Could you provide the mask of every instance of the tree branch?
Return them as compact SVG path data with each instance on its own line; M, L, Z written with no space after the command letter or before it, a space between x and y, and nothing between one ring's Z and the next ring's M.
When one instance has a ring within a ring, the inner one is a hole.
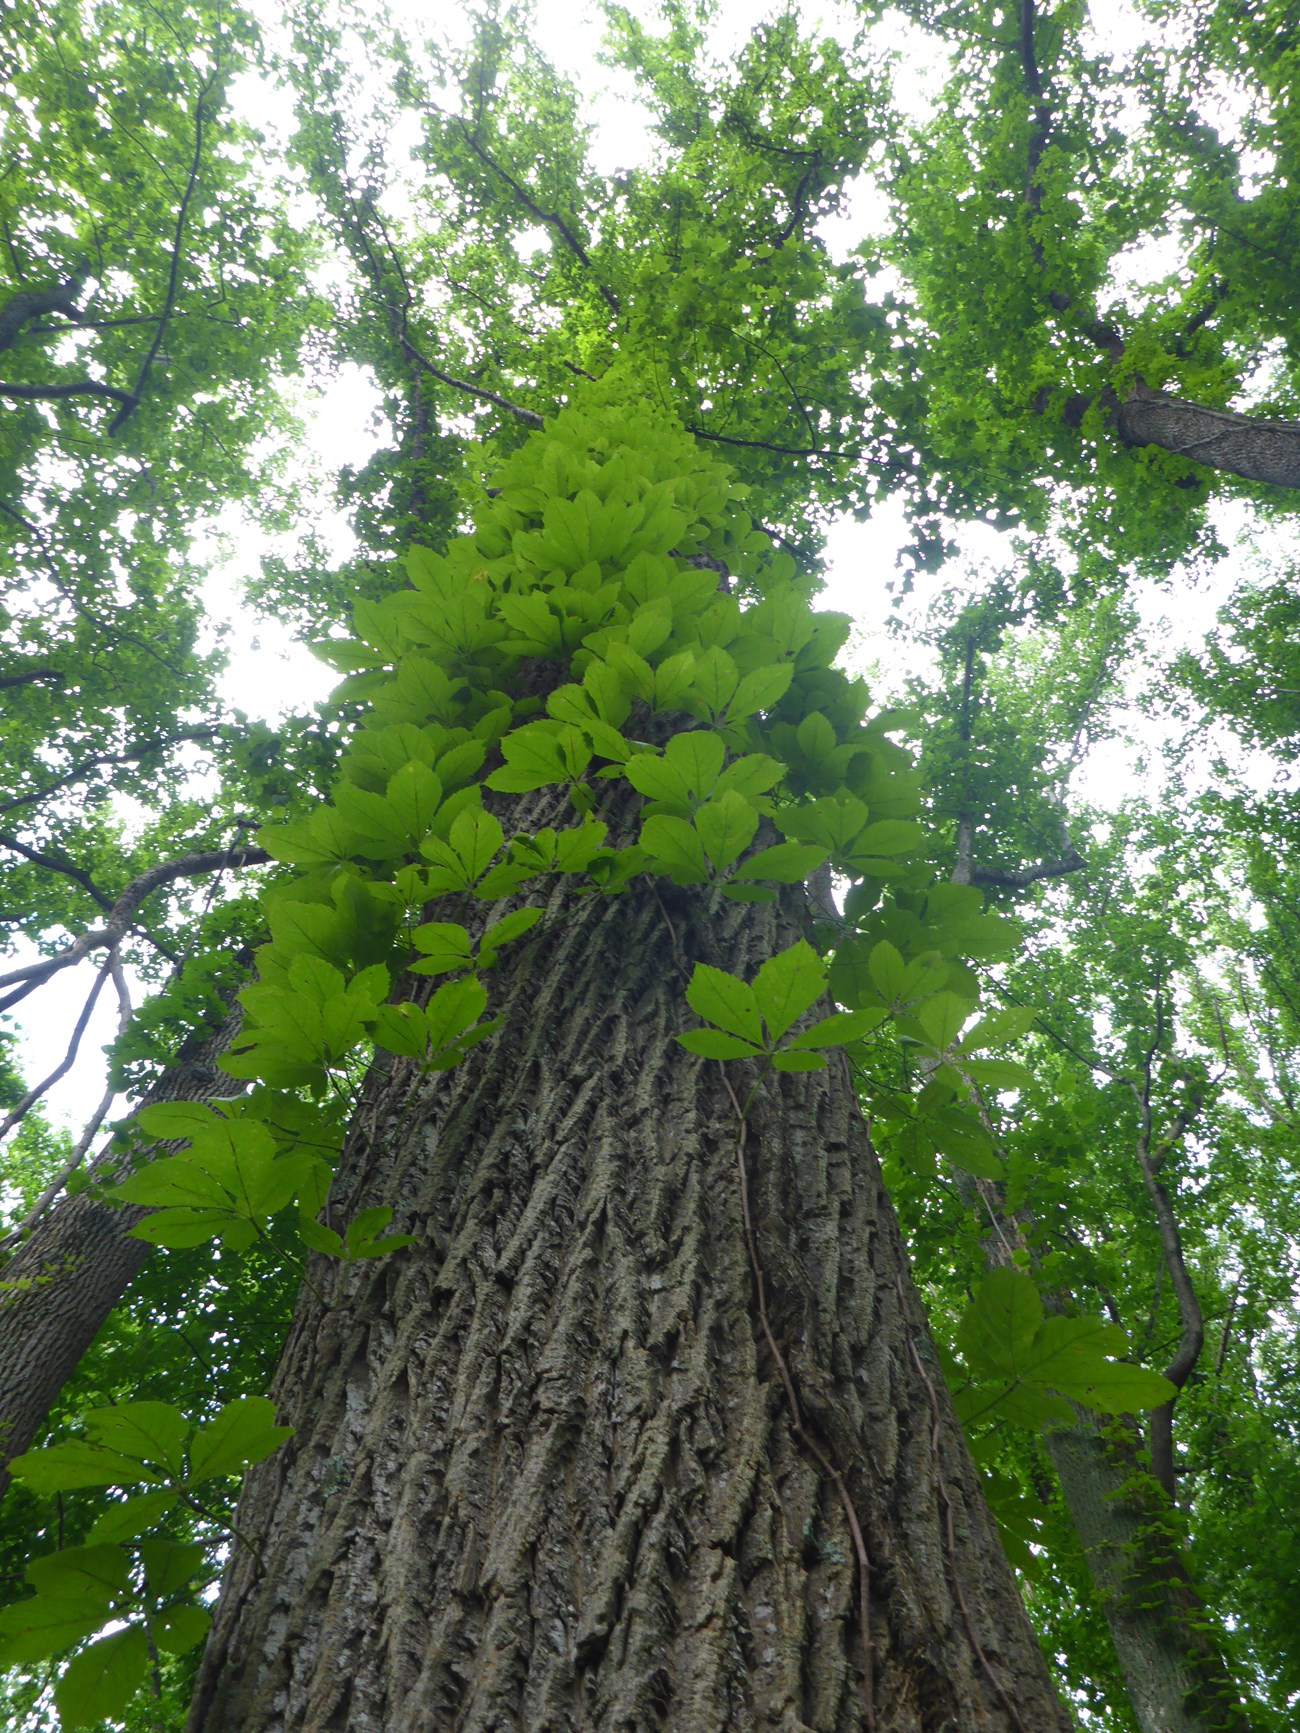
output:
M456 120L466 142L477 157L509 186L528 212L544 225L555 230L572 253L590 273L600 295L616 318L620 316L620 303L615 293L602 282L590 257L574 232L557 211L547 211L536 202L516 179L489 155L462 117L456 116Z
M33 864L66 877L79 885L106 912L112 908L112 899L101 891L87 872L70 861L42 853L14 836L0 831L0 847L7 847Z
M93 950L116 946L128 930L139 907L153 891L180 878L198 876L207 872L264 864L271 858L267 851L255 845L241 845L235 848L205 850L168 862L158 863L135 877L112 904L104 925L81 934L60 952L0 976L0 986L11 990L0 1002L0 1012L9 1008L63 969L74 965Z
M1155 1150L1152 1146L1153 1126L1151 1107L1152 1061L1162 1033L1163 998L1157 994L1157 1032L1146 1055L1141 1084L1126 1078L1138 1106L1140 1127L1135 1150L1156 1222L1163 1262L1176 1299L1181 1327L1179 1341L1163 1374L1181 1392L1197 1363L1204 1344L1204 1324L1199 1302L1186 1265L1177 1221L1167 1190L1158 1175L1168 1149L1182 1136L1201 1106L1199 1099L1181 1111ZM1172 1501L1177 1500L1171 1431L1176 1397L1150 1414L1150 1444L1152 1471Z
M139 404L153 364L159 352L174 306L178 286L181 250L188 207L198 183L202 157L203 104L220 71L219 55L200 91L195 107L194 146L188 178L178 208L172 243L168 284L164 303L148 350L141 364L133 391L112 419L108 428L109 436L115 435Z
M23 806L40 802L62 789L80 780L91 771L101 766L135 763L153 753L181 743L211 740L219 734L217 726L206 726L182 731L171 737L160 737L140 743L122 753L96 755L81 761L57 779L41 788L0 803L0 813L7 813ZM31 675L19 678L35 678L39 676Z
M20 289L11 295L0 308L0 352L12 347L25 326L33 320L55 312L61 313L73 323L67 329L73 329L81 323L77 302L85 275L84 271L76 272L62 284L45 290Z
M15 383L0 381L0 396L27 401L53 401L79 396L90 396L104 398L118 402L123 408L134 407L138 400L125 391L102 382L87 378L76 381L40 385Z
M19 1123L30 1110L67 1072L75 1061L84 1032L105 981L110 977L115 950L111 950L109 956L97 971L95 981L79 1015L63 1059L45 1079L26 1093L0 1124L0 1141Z
M48 681L52 683L62 683L67 677L64 671L52 668L37 668L22 673L0 676L0 690L10 689L38 682ZM0 806L0 811L8 809Z
M448 386L501 408L530 426L539 428L544 425L544 418L539 413L515 404L490 390L455 377L436 368L410 340L406 333L406 318L404 310L401 317L402 328L399 334L399 342L421 369Z

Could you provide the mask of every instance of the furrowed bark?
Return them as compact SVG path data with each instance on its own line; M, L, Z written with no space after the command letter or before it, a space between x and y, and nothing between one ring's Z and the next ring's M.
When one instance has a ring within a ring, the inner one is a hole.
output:
M635 886L616 898L560 898L530 944L488 979L504 1021L455 1071L422 1078L405 1059L372 1079L335 1181L330 1220L379 1203L395 1208L394 1228L418 1235L384 1262L315 1267L302 1292L274 1391L290 1443L250 1473L235 1521L261 1553L232 1556L189 1718L189 1733L487 1733L488 1728L848 1733L873 1725L865 1705L858 1569L844 1505L795 1427L758 1316L742 1224L735 1115L723 1071L671 1040L691 1019L682 999L687 957L748 975L798 927L769 907L706 906L701 895ZM1048 1733L1068 1726L1019 1600L951 1408L847 1068L837 1053L825 1072L769 1078L754 1098L745 1139L757 1247L772 1327L798 1393L808 1440L843 1475L867 1544L873 1724L892 1733Z
M31 1447L65 1383L153 1249L144 1241L130 1236L128 1230L150 1212L144 1207L110 1205L84 1193L62 1198L50 1208L0 1270L0 1496L9 1483L5 1464ZM139 1105L227 1096L241 1093L245 1086L215 1068L215 1061L239 1030L242 1013L236 1004L217 1028L187 1044ZM114 1158L103 1157L93 1171L100 1178L113 1176Z

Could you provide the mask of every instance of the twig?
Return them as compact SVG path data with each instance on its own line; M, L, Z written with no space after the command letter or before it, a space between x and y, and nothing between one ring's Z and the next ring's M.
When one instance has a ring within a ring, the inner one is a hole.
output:
M23 1219L12 1227L0 1240L0 1256L4 1255L28 1234L52 1203L64 1190L69 1179L80 1167L116 1098L117 1091L109 1087L94 1110L68 1160L49 1183ZM129 990L118 952L115 946L109 953L107 966L117 992L119 1011L117 1035L120 1039L131 1021L132 1009Z
M27 1113L67 1072L75 1061L82 1037L103 985L111 974L111 957L101 965L75 1025L64 1058L46 1078L26 1093L0 1124L0 1140L7 1136L12 1129L21 1122Z

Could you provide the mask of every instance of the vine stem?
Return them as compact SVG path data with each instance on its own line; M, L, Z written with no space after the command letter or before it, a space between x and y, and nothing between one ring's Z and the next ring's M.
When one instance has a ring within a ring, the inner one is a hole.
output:
M859 1591L859 1633L863 1655L862 1692L865 1733L876 1733L877 1723L874 1696L874 1648L869 1617L870 1560L858 1514L844 1477L806 1428L788 1362L775 1337L767 1311L765 1277L753 1225L745 1150L747 1135L747 1114L758 1085L742 1107L725 1069L722 1078L736 1114L736 1161L746 1247L754 1283L760 1324L787 1403L793 1433L833 1485L842 1506L854 1545Z
M1017 1733L1029 1733L980 1643L961 1583L957 1567L953 1511L940 1456L940 1412L937 1394L910 1333L908 1343L915 1367L927 1391L931 1410L931 1446L934 1459L938 1494L943 1513L945 1546L954 1592L969 1641L978 1659L980 1666Z

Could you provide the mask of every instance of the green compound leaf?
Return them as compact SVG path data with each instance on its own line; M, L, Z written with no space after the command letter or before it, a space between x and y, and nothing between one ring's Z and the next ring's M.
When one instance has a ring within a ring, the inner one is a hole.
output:
M505 764L486 778L486 787L503 792L525 792L557 783L571 782L583 773L592 758L592 747L578 728L565 724L533 723L516 729L502 739L502 748Z
M95 1521L88 1533L89 1543L118 1543L131 1538L154 1526L176 1504L177 1496L170 1488L138 1495L110 1505Z
M708 882L709 867L700 833L690 824L679 817L656 815L645 820L639 841L655 871L668 875L675 884L684 885Z
M158 1483L165 1477L135 1458L86 1441L70 1440L25 1453L13 1459L9 1466L10 1472L34 1492L46 1494L92 1487L133 1485L142 1482Z
M151 1401L137 1401L89 1411L85 1417L85 1431L95 1443L150 1463L169 1473L179 1473L183 1463L184 1443L189 1431L189 1424L184 1414L171 1404Z
M138 1548L144 1565L147 1591L155 1601L164 1601L184 1587L204 1565L206 1549L202 1542L180 1543L159 1539L142 1541Z
M716 872L721 872L741 855L753 839L759 823L759 814L750 802L733 790L728 790L700 807L695 816L695 825L708 860Z
M97 1631L111 1615L112 1596L84 1597L80 1600L48 1598L38 1595L0 1610L0 1666L21 1666L42 1661Z
M725 707L726 721L733 722L768 710L784 696L790 685L793 675L793 666L787 662L758 668L742 678Z
M950 992L942 992L934 995L917 1009L917 1019L926 1035L938 1050L945 1051L956 1039L973 1008L970 1001Z
M801 883L827 859L826 850L816 845L785 842L762 849L739 865L731 876L731 881L746 883L763 880L787 884Z
M764 1051L762 1047L735 1035L729 1034L719 1028L695 1030L676 1036L676 1040L689 1051L703 1057L720 1060L761 1057Z
M884 1022L885 1012L875 1008L866 1009L835 1012L794 1036L783 1051L790 1052L845 1044L862 1038Z
M428 922L415 929L411 941L422 954L420 960L410 965L411 972L419 974L436 974L469 969L473 966L473 949L470 935L466 928L458 923L440 922Z

